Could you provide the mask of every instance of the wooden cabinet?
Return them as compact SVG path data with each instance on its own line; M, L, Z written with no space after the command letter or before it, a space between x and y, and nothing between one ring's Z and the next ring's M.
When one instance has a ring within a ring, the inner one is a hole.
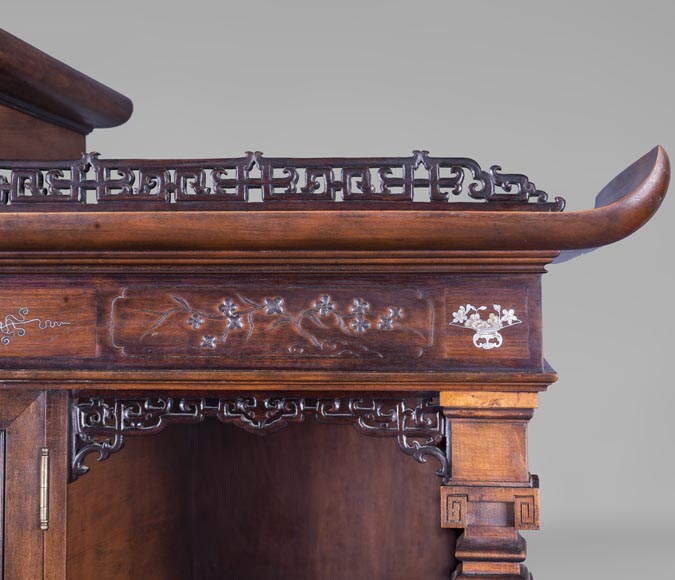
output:
M564 199L551 199L523 174L483 169L474 159L433 156L422 150L400 158L268 158L255 151L233 158L172 160L108 159L85 151L84 137L91 129L122 124L132 112L130 100L0 31L4 83L0 111L0 393L3 580L210 580L319 579L529 580L522 531L540 527L539 481L527 463L527 431L541 392L556 380L542 349L541 276L551 261L616 241L643 225L660 206L669 184L669 157L656 146L604 188L593 211L564 212Z

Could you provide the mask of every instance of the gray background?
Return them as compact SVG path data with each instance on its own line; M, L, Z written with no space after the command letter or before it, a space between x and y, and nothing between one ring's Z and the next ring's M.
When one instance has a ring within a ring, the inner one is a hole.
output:
M249 148L271 155L406 155L414 148L425 148L437 155L471 155L485 166L498 162L507 171L524 171L544 190L567 197L569 210L592 207L594 196L609 179L658 142L675 153L675 85L673 78L675 5L669 1L514 2L404 2L400 1L186 2L173 7L157 0L3 2L3 28L132 97L136 113L124 127L93 133L87 147L108 156L234 156ZM543 397L531 428L530 466L542 479L542 531L529 534L529 565L538 579L601 578L672 577L674 565L668 558L675 536L673 388L672 369L675 285L672 252L675 205L672 193L654 219L631 238L575 261L552 267L544 282L545 350L561 378Z

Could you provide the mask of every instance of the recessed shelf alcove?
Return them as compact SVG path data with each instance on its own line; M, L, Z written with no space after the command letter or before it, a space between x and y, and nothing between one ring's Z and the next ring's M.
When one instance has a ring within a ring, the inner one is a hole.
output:
M377 578L404 580L417 577L432 580L447 580L453 567L454 530L439 528L437 463L421 464L403 456L395 439L366 437L351 426L322 424L312 419L261 437L211 418L194 425L171 425L156 435L127 437L124 448L99 464L89 457L90 471L68 487L68 580L119 580L263 580L279 578L335 580Z

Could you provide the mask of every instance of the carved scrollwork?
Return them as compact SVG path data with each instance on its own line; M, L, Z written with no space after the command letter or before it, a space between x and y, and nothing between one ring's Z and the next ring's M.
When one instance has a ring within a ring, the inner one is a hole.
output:
M136 398L94 397L74 399L71 404L71 476L73 480L90 470L84 460L91 454L97 455L100 462L124 447L125 436L156 434L169 424L202 422L206 417L215 417L222 422L232 424L254 434L263 435L282 429L291 423L301 423L309 415L324 423L352 424L359 431L369 436L396 438L402 451L422 464L430 457L436 458L441 465L437 473L445 483L449 476L449 462L445 452L446 436L446 420L438 406L429 399L399 399L352 397L332 398L316 398L254 395L206 398L175 398L162 395Z
M262 191L262 201L338 201L342 202L381 201L413 202L418 201L447 202L466 191L469 199L506 204L517 204L544 211L562 211L565 201L557 196L553 202L524 175L500 173L501 168L495 164L486 172L473 158L433 157L426 151L415 150L410 157L350 158L264 158L261 152L246 152L245 156L236 158L180 160L103 160L94 152L72 161L0 161L0 204L16 206L14 210L47 203L99 204L98 209L105 209L112 202L133 202L130 207L142 209L150 207L163 208L170 204L188 205L209 201L211 207L233 208L232 202L250 202L249 193L254 190Z

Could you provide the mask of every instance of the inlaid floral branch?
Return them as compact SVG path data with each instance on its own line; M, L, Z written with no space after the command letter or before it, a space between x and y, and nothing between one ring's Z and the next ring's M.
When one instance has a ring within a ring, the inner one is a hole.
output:
M334 356L368 354L383 357L380 353L372 350L362 341L363 335L372 332L388 332L397 329L413 333L424 339L422 332L402 324L405 314L403 307L389 306L380 314L373 313L369 302L359 297L353 298L350 304L342 310L329 294L320 295L311 305L297 312L289 311L284 297L267 297L257 301L237 293L236 298L226 297L217 305L215 313L195 308L184 298L178 295L170 295L176 306L163 312L151 312L159 317L141 337L151 335L173 315L184 315L184 322L194 331L200 330L208 321L217 321L224 328L218 333L202 334L199 341L199 349L216 349L227 344L229 337L234 333L245 333L246 340L250 339L259 327L264 332L269 332L286 325L301 338L303 342L287 345L289 354L305 354L308 347ZM337 340L326 340L317 336L317 329L337 328L342 336ZM268 325L260 326L261 319L267 319ZM330 328L326 323L333 322Z

